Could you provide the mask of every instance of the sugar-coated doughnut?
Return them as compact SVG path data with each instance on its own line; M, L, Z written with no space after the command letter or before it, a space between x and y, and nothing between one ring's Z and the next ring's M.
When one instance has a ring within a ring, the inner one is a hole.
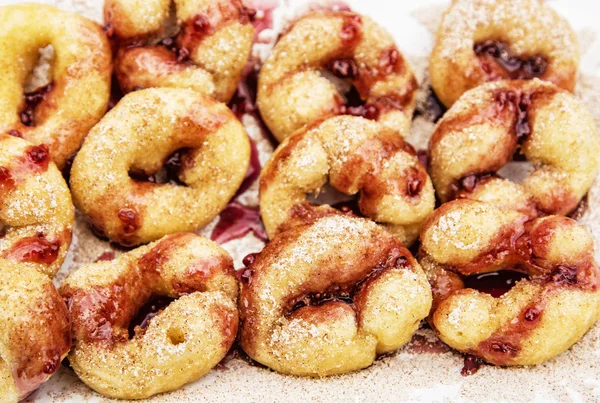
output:
M100 119L107 109L109 98L112 67L110 44L99 25L78 15L40 4L25 4L0 7L0 72L0 133L8 133L25 139L37 145L42 144L47 146L55 163L61 170L70 156L78 150L86 134ZM49 85L26 94L24 87L39 58L39 49L50 45L54 46L54 54Z
M434 209L435 199L432 183L425 168L419 161L413 148L391 129L377 122L354 116L337 116L302 129L281 143L261 172L260 183L260 211L267 233L271 238L280 232L294 226L308 223L323 215L339 214L338 210L328 205L312 205L307 200L307 193L317 193L328 180L335 189L349 195L360 194L359 205L362 214L383 225L407 245L416 239L423 222Z
M263 66L259 76L257 102L262 118L276 138L281 141L305 125L339 114L349 114L377 120L403 135L408 132L414 109L415 96L418 85L412 70L399 51L391 35L369 18L352 12L321 11L311 13L297 20L281 37ZM359 100L350 100L340 94L333 83L322 74L323 69L353 85L357 91Z
M123 91L128 92L142 88L157 87L175 87L192 89L226 103L233 95L251 50L254 31L251 21L254 11L244 6L241 0L174 0L105 0L104 15L107 29L118 43L115 65L116 75ZM175 7L175 31L168 24L171 2Z
M460 98L438 123L430 142L429 172L438 196L442 202L457 198L471 198L522 211L530 215L557 214L565 215L574 210L591 186L595 178L600 160L600 141L594 120L581 101L568 92L548 83L535 79L526 81L520 80L488 83L467 92ZM518 185L498 176L496 172L513 159L517 152L532 163L533 171Z
M362 369L372 364L377 355L393 351L409 341L423 318L427 316L432 302L431 291L426 278L418 263L404 246L385 230L367 220L336 215L322 218L310 225L296 227L276 236L258 255L245 259L249 266L242 275L242 285L240 298L241 346L251 358L281 373L308 376L324 376Z
M112 261L102 261L86 266L71 274L59 290L67 301L73 324L73 348L68 356L71 366L83 382L102 395L115 398L132 399L146 398L159 393L173 390L206 374L225 356L237 336L238 318L237 301L238 283L234 273L232 260L226 251L210 240L191 233L177 233L129 252ZM132 329L130 324L140 309L154 294L177 299L165 308Z
M97 232L120 244L133 245L150 242L167 234L183 231L192 231L206 224L220 212L234 195L244 178L248 168L250 156L249 139L240 122L226 106L194 91L182 89L157 88L138 91L126 95L90 132L73 163L70 182L75 206L86 215ZM153 183L152 175L158 172L165 163L170 164L171 173L179 185L172 183Z
M445 13L437 33L437 40L430 58L430 77L432 86L441 102L450 107L466 91L486 82L501 79L525 79L538 78L549 81L562 88L570 91L574 91L579 62L579 46L576 34L565 19L561 17L545 1L535 0L454 0Z
M517 211L502 210L491 204L472 200L456 200L443 205L432 214L423 227L419 260L432 285L434 300L430 321L443 342L460 351L478 356L490 363L498 365L533 365L549 360L572 346L590 329L600 316L600 272L594 259L593 240L589 232L573 220L563 216L549 216L533 219ZM497 298L471 288L465 288L464 276L507 269L525 272L529 277L518 282L505 294Z

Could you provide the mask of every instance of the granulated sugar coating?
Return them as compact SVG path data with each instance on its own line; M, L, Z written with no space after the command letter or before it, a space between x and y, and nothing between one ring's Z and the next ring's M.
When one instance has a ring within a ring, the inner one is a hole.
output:
M378 360L370 367L357 373L320 379L311 379L280 375L242 359L236 354L227 358L204 378L180 390L152 398L151 402L181 402L212 401L245 402L250 401L271 402L285 400L291 402L324 401L480 401L501 399L508 401L595 401L600 399L600 324L596 326L572 348L553 360L532 368L501 368L483 365L476 374L466 377L461 375L464 357L451 351L439 341L430 329L421 329L409 344L396 353ZM436 29L447 2L442 1L396 2L355 0L350 3L360 12L367 13L392 32L399 44L400 49L413 67L423 92L418 99L425 103L425 91L429 90L427 75L428 59L434 36L428 36L427 31ZM596 123L600 124L600 75L598 57L592 51L600 47L591 25L578 25L571 20L574 29L579 33L582 56L582 65L576 92L593 114ZM71 370L64 368L26 401L43 402L111 401L97 395L80 382ZM107 251L122 253L95 237L78 215L71 252L54 282L61 283L67 273L97 259ZM589 206L578 220L590 228L596 241L596 256L600 258L600 184L596 182L589 194ZM53 4L100 21L102 0L37 0L44 3ZM264 245L251 234L223 245L233 256L236 268L242 268L241 259L249 253L260 251ZM414 120L408 140L419 150L426 149L434 124L419 114ZM274 27L278 31L298 13L294 10L307 9L305 0L280 0L282 6L274 11ZM563 8L586 8L584 1L554 0L549 5ZM256 187L254 186L238 200L256 207ZM264 165L271 148L267 139L259 142L260 161ZM258 138L259 129L252 118L243 118L244 123L253 138ZM199 232L209 237L217 221L213 222ZM268 32L260 36L274 40L278 35ZM267 52L255 51L262 56ZM592 72L598 76L586 75ZM0 3L18 2L14 0ZM263 44L262 50L269 47Z

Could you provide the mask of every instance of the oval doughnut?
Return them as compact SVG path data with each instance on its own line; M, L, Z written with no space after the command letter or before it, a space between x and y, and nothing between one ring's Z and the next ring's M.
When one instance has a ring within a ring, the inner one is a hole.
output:
M552 84L535 79L527 81L502 81L485 84L464 94L438 123L429 145L430 154L429 171L438 196L443 203L456 197L477 199L520 210L534 216L538 214L556 214L565 215L574 210L582 198L590 189L598 168L600 155L600 142L594 120L581 102L568 92L560 89ZM512 159L517 151L533 164L534 169L519 185L499 177L496 172Z
M324 376L362 369L372 364L377 355L393 351L409 341L423 318L427 316L431 305L431 292L426 278L419 265L408 250L390 234L373 223L363 219L329 215L309 225L297 227L276 236L254 259L242 276L240 303L241 333L240 342L244 350L251 358L281 373L308 376Z
M104 16L108 29L117 38L118 46L115 62L115 71L122 90L127 93L141 88L158 87L175 87L192 89L223 102L229 101L236 89L251 50L254 32L251 22L253 11L245 7L240 0L175 0L177 32L175 37L163 39L170 34L165 22L169 19L171 0L106 0L104 7Z
M73 348L69 355L69 362L80 379L97 392L112 398L133 399L146 398L159 393L173 390L206 374L223 358L236 338L238 323L237 299L238 283L234 273L232 260L225 250L206 238L190 233L177 233L129 252L112 261L102 261L83 267L69 276L59 291L67 301L73 324ZM150 320L146 327L135 326L132 330L130 324L140 309L153 295L177 298Z
M437 32L437 39L430 58L430 78L433 89L442 103L449 107L466 91L487 82L502 79L529 79L537 77L572 92L575 87L579 61L579 46L577 37L568 22L543 1L535 0L499 0L495 1L479 0L453 0L452 5L445 13Z
M0 25L3 29L0 38L0 132L22 137L35 144L44 144L48 146L54 161L61 170L70 156L77 151L90 128L98 122L107 109L109 98L112 66L110 45L99 25L78 15L40 4L6 6L0 8ZM25 94L24 86L39 58L38 50L51 44L54 49L54 58L50 84L34 92Z
M260 177L260 211L267 233L271 238L280 232L294 226L309 223L317 217L340 213L328 205L311 205L307 200L307 193L317 193L328 180L333 187L343 193L350 195L360 194L359 205L361 213L380 223L392 232L405 244L410 244L417 238L421 225L434 208L435 204L434 190L426 170L419 161L413 148L392 130L378 123L360 117L348 116L338 116L306 127L285 140L280 145L265 166Z
M279 40L261 69L258 84L257 104L263 119L276 138L281 141L305 125L332 116L343 114L357 115L376 120L402 134L407 133L413 114L416 90L418 85L411 68L401 55L391 35L369 18L355 13L326 11L311 13L297 20ZM320 72L325 69L334 75L354 85L363 105L351 105L337 90L335 85Z
M96 230L110 239L124 245L132 245L150 242L170 233L194 230L206 224L220 212L234 195L247 173L250 156L249 138L235 115L224 105L191 90L162 88L138 91L127 95L91 130L73 163L70 182L75 206L87 216ZM181 155L176 174L182 186L169 183L159 184L132 179L133 171L147 175L157 172L166 160L179 149Z
M51 277L58 271L66 256L70 244L74 217L74 210L69 190L60 172L51 160L48 147L44 145L33 145L23 139L0 133L0 258L22 263Z
M61 297L48 276L29 266L0 258L0 309L2 313L0 317L0 376L0 394L3 402L17 402L25 398L53 375L60 367L61 360L67 355L71 344L70 323L68 311Z
M561 353L578 341L600 316L600 273L594 259L592 238L588 231L573 220L563 216L548 216L532 220L524 214L515 211L501 210L491 204L470 200L456 200L443 205L431 215L423 227L419 260L428 275L433 290L434 302L430 320L443 342L460 351L478 356L490 363L498 365L534 365L550 359ZM521 281L499 298L465 287L462 279L467 275L503 270L508 268L526 273L530 277Z

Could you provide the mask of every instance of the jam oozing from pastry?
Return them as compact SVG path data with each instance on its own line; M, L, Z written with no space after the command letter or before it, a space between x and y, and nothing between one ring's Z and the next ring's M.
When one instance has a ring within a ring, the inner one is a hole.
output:
M129 337L132 338L136 333L136 328L143 329L147 328L151 320L166 308L169 304L176 299L164 296L152 296L138 311L134 318L131 321L128 328L129 332Z
M224 243L234 239L241 238L251 231L259 239L265 241L268 239L262 223L258 209L245 206L237 202L232 202L223 210L219 216L219 220L211 235L211 240L220 243Z
M461 375L465 376L469 376L475 374L480 368L483 363L484 363L482 359L470 354L466 354L464 358L464 364L461 370Z
M353 86L351 90L345 96L346 100L345 104L339 107L339 113L344 114L361 117L372 120L375 120L379 117L380 111L379 107L373 104L367 104L361 97L357 89Z
M540 55L536 55L528 57L520 57L513 54L505 43L498 41L488 41L476 43L473 48L476 55L480 58L482 67L485 72L494 75L489 62L494 62L503 69L509 79L530 79L542 76L546 70L548 63L546 59ZM492 77L495 79L504 77Z
M503 270L497 272L477 274L465 278L464 283L466 288L471 288L491 295L496 298L500 297L507 292L519 281L527 278L527 275L519 272L508 270Z
M45 100L47 96L52 90L52 83L46 86L39 89L34 92L26 94L23 96L25 107L20 113L20 119L23 125L28 126L35 126L34 115L35 110L38 105Z
M43 234L39 234L36 236L23 238L14 243L9 250L4 252L4 258L21 262L29 262L48 265L53 263L58 257L60 249L60 240L51 241L47 240Z
M121 208L118 212L118 217L121 221L123 225L123 229L126 234L131 234L138 230L141 226L140 217L138 213L132 209L128 208Z
M168 184L186 186L179 178L179 174L182 166L182 156L190 149L186 148L182 148L174 152L166 158L162 168L158 172L151 174L147 174L141 171L133 169L129 170L129 176L134 180L138 182L145 182L157 184Z

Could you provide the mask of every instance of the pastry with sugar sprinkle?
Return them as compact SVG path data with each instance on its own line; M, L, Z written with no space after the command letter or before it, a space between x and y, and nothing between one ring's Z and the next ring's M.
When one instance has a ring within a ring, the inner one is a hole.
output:
M90 132L73 163L70 182L75 206L85 214L98 234L122 245L136 245L153 241L171 233L196 230L209 222L226 206L244 180L250 160L250 142L242 125L227 106L191 90L171 88L157 88L137 91L126 95Z
M0 123L0 132L23 138L37 145L46 145L57 166L62 169L71 155L77 151L87 133L100 119L106 111L109 99L112 65L110 44L99 25L78 15L40 4L23 4L0 7ZM40 49L45 48L52 46L54 56L51 61L49 77L37 77L34 69L40 58Z
M502 79L527 79L538 78L549 81L566 90L574 91L579 63L579 46L576 34L565 19L559 16L546 2L538 0L453 0L451 5L445 13L438 29L436 42L430 58L430 80L438 98L448 107L452 106L463 93L486 82Z
M302 17L293 23L278 41L262 68L259 76L257 102L262 117L274 136L280 141L306 125L335 115L355 115L378 121L403 135L408 132L415 105L415 95L418 84L411 68L399 51L391 35L368 17L345 11L316 11ZM342 96L336 86L324 71L338 80L345 82L345 86L353 86L355 90Z
M329 205L315 205L307 202L307 193L318 193L327 180L337 190L348 195L360 194L358 203L361 214L379 223L395 235L399 240L408 245L416 240L422 224L435 207L435 199L433 186L425 168L419 160L413 148L391 129L377 122L354 116L337 116L306 127L283 141L276 150L261 172L260 183L260 211L267 233L271 237L294 226L309 223L322 216L342 213Z
M205 375L225 356L236 338L238 325L238 312L237 308L238 282L235 276L231 257L217 244L201 236L189 233L177 233L129 252L112 261L101 261L86 266L71 274L65 281L60 290L67 303L72 319L73 347L68 357L71 366L80 379L97 392L108 397L126 399L140 399L176 389ZM161 310L155 307L139 324L134 321L144 304L156 296L167 297L174 300Z
M244 260L248 266L242 275L242 285L239 303L241 324L240 343L245 352L253 359L281 373L306 376L322 376L345 373L370 366L378 355L394 351L409 341L430 309L432 300L431 291L425 275L416 260L406 248L388 232L368 220L335 215L322 218L309 225L299 226L277 235L259 254L247 256Z
M444 204L429 217L422 230L419 262L427 274L433 290L433 308L430 315L430 322L442 341L455 349L481 358L489 363L502 366L539 364L560 354L578 341L594 324L600 316L600 272L594 258L594 245L590 232L570 218L556 215L533 219L518 211L502 210L489 203L471 200L456 200ZM498 298L465 285L466 276L500 271L507 269L520 271L528 276Z
M191 89L226 103L230 100L235 91L251 51L254 29L251 21L255 11L244 6L241 0L105 0L104 10L105 29L116 42L118 48L115 59L115 71L121 88L125 93L143 88L158 87L174 87ZM171 6L176 9L173 16Z
M573 211L592 186L600 161L600 141L594 120L581 101L568 92L550 83L536 79L532 80L507 80L484 84L465 93L440 120L431 138L429 146L429 172L438 196L442 202L457 198L466 198L490 202L507 209L516 209L533 217L548 214L566 215ZM518 156L524 156L534 168L521 183L516 183L501 177L496 172Z

